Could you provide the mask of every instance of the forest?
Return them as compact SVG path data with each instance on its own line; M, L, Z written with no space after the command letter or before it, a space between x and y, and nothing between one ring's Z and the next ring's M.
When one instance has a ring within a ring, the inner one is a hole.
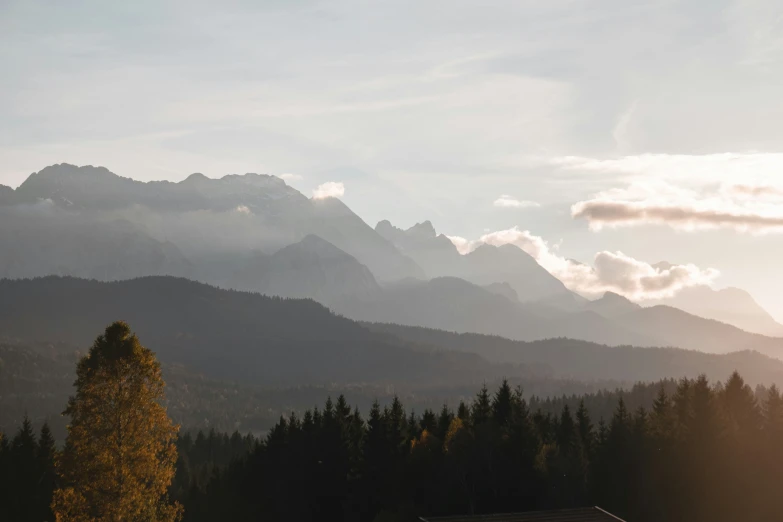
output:
M168 495L184 507L183 520L303 520L408 521L420 516L512 512L554 508L598 505L631 522L692 520L731 521L776 520L781 516L777 484L783 479L783 400L777 387L752 389L736 371L724 382L710 383L706 377L641 385L624 394L601 393L555 399L524 398L523 391L504 382L494 392L482 387L471 402L461 402L456 409L408 411L399 399L384 407L375 404L366 417L341 396L303 414L285 416L261 439L237 433L181 433L177 441L178 459ZM57 450L47 426L36 434L28 420L14 433L0 438L0 520L52 520L49 506L57 478L53 468Z

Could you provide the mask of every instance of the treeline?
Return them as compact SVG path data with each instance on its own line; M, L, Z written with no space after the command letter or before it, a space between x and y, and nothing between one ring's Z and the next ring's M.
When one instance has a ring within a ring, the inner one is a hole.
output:
M0 520L18 522L37 522L54 520L50 506L55 485L55 459L56 451L55 442L48 425L44 424L37 436L29 419L25 418L17 433L10 439L0 432Z
M295 411L300 414L326 397L343 395L365 415L369 410L375 398L383 405L390 404L395 394L399 395L409 409L437 408L444 403L456 407L460 400L472 397L479 384L467 382L450 385L412 388L402 383L391 388L387 384L366 382L349 384L307 385L278 388L267 388L248 384L206 378L179 365L162 365L166 384L166 405L169 416L186 431L211 430L263 433L271 429L277 422L281 414ZM0 340L0 430L12 433L20 426L25 415L29 415L36 430L46 421L56 441L64 441L68 417L62 415L63 407L73 390L76 363L83 349L63 343L12 343ZM511 379L512 385L523 384L526 393L546 397L567 395L576 397L602 389L612 389L631 384L624 381L595 381L585 382L532 375ZM607 397L603 400L613 405L617 397ZM499 379L486 381L493 387L500 383Z
M180 435L177 442L178 456L176 473L171 488L171 497L181 502L185 501L188 496L206 488L212 479L219 478L221 471L227 468L230 464L243 459L262 442L251 434L243 435L236 431L231 435L210 430L207 434L200 430L194 438L190 432Z
M204 432L179 434L177 472L169 489L171 498L183 504L185 521L280 519L300 520L405 521L421 516L508 512L599 505L631 522L705 520L713 522L779 520L783 514L777 491L783 478L783 398L776 387L751 389L736 372L725 382L712 385L704 378L636 385L632 390L565 396L550 399L526 398L505 381L493 394L484 386L471 402L415 414L396 399L386 407L376 404L366 418L342 396L316 409L281 419L262 441L250 435ZM53 520L49 505L56 485L54 440L45 425L37 435L27 419L14 436L0 437L0 520L25 521Z
M566 403L558 414L533 411L521 392L504 383L492 394L484 387L470 405L463 403L455 410L406 412L400 400L385 408L374 407L366 420L342 398L299 416L283 417L262 443L245 458L215 472L206 486L192 488L184 501L186 521L231 520L415 520L416 516L507 512L598 505L630 521L769 521L783 518L778 490L783 478L783 399L775 386L765 391L762 403L736 372L724 383L711 385L705 377L677 382L670 394L661 386L651 408L632 411L620 397L610 418L593 419L583 401L574 409Z
M0 431L0 520L12 522L30 522L53 521L54 516L51 510L52 497L57 484L56 468L57 448L50 429L45 423L37 435L29 419L25 418L15 435L9 438ZM208 433L199 430L195 436L189 432L181 434L177 441L178 458L176 474L170 488L172 498L182 500L209 485L210 481L220 476L220 472L231 464L244 458L262 442L251 434L244 436L235 431L231 436L211 429Z

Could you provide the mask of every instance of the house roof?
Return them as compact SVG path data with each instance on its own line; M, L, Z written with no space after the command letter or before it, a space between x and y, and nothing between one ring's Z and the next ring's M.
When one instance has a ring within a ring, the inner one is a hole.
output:
M621 519L597 507L586 508L540 511L517 513L443 517L421 518L422 522L623 522Z

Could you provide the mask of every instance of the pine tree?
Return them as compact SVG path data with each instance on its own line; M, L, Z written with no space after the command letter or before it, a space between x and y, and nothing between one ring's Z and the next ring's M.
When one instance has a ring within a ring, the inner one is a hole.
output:
M446 404L444 404L438 417L437 426L435 433L440 440L444 440L454 416L454 415L451 411Z
M11 496L12 491L11 484L11 478L10 448L8 439L2 431L0 431L0 520L10 520Z
M493 398L492 407L493 416L496 422L500 426L504 426L511 420L512 408L512 390L507 380L503 379L501 385Z
M767 395L767 399L764 405L764 430L770 440L777 440L783 436L783 398L777 386L773 385L769 388Z
M437 430L438 421L436 415L432 410L428 408L424 412L421 419L421 426L422 430L426 430L432 435L436 434Z
M728 422L730 430L735 434L744 438L750 437L760 429L762 422L762 415L752 389L743 380L736 370L729 378L718 397L724 414Z
M489 394L486 384L484 384L480 390L471 406L471 420L473 425L476 426L480 425L490 419L491 409Z
M175 444L178 427L173 425L161 403L164 397L164 383L161 377L161 368L152 351L142 346L125 322L116 322L106 328L105 333L98 337L88 353L77 365L76 394L70 398L65 414L71 417L66 443L58 471L62 486L54 493L53 510L59 522L142 520L160 522L178 520L181 514L181 507L168 501L167 490L174 476L177 453Z
M672 403L662 384L653 404L651 422L653 433L658 440L662 439L672 432L674 421L674 416L672 408Z
M456 417L463 421L464 424L470 421L470 411L464 401L460 401L457 411Z
M32 520L35 513L35 501L38 477L36 456L38 449L34 431L29 418L25 415L22 426L11 441L11 457L10 461L12 473L11 487L14 492L12 498L9 499L13 515L12 520L26 521Z
M55 485L55 461L56 451L55 442L49 427L45 422L41 429L39 438L36 458L37 462L36 472L37 476L37 482L35 507L35 520L52 520L54 516L50 508Z

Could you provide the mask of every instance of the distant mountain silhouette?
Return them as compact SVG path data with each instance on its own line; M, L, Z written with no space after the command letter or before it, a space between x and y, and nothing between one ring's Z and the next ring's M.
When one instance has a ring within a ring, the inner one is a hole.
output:
M680 296L681 306L694 314L668 307L641 308L613 293L591 303L571 291L516 245L482 245L465 256L427 220L404 231L383 220L373 230L338 199L309 199L274 176L250 174L211 179L197 173L180 182L139 182L115 175L103 167L77 167L62 163L33 174L16 190L0 186L0 277L19 278L56 274L110 281L153 275L182 276L216 285L289 297L311 297L349 318L499 335L519 340L567 337L608 344L668 345L714 352L755 349L780 357L782 342L703 318L708 316L754 332L781 335L781 327L746 294L739 290L688 289Z
M406 325L428 327L463 333L470 332L502 336L519 340L532 340L556 337L568 337L615 345L630 344L650 346L666 344L663 339L653 335L640 334L591 311L573 313L537 304L512 302L506 297L459 278L443 277L427 281L409 281L386 287L376 300L346 299L332 305L335 310L351 318L363 321L396 323Z
M72 213L49 215L45 209L32 207L20 213L0 206L0 277L19 278L47 275L70 275L107 281L150 275L167 275L190 276L193 270L192 264L173 243L152 238L140 227L122 219L106 220L91 220Z
M483 288L491 293L504 296L510 301L514 303L520 303L518 295L511 285L507 283L492 283L488 285L485 285Z
M497 283L508 283L517 294L519 300L523 302L551 299L550 305L559 306L563 305L570 310L577 308L576 304L584 300L569 291L561 282L542 267L528 254L521 249L513 245L496 246L484 244L465 255L460 255L455 245L444 235L438 235L429 220L405 230L395 227L389 221L381 221L376 226L376 231L394 244L404 253L416 261L431 278L448 276L461 278L481 286L485 286Z
M244 291L256 291L264 294L295 298L312 298L321 303L327 304L347 296L352 296L363 299L372 299L380 293L381 289L370 271L353 257L326 241L314 235L308 235L302 241L285 247L272 255L257 254L232 280L231 287Z
M606 292L602 297L596 300L585 303L584 308L595 312L607 318L615 318L624 314L639 310L641 306L620 295L613 292Z
M31 203L41 199L49 199L60 205L74 209L111 211L139 205L155 211L172 212L188 212L204 210L219 211L229 211L243 205L253 212L272 216L285 210L287 206L306 206L308 199L276 176L254 174L225 176L220 179L211 179L201 174L194 174L179 183L164 181L142 182L116 175L104 167L78 166L67 164L51 165L31 175L16 189L18 199Z
M412 258L424 271L429 278L441 276L457 276L461 274L463 261L461 256L452 242L443 234L437 234L431 222L427 221L415 225L406 230L394 226L387 220L379 222L375 228L376 232L393 244L404 254Z
M570 295L570 291L566 289L562 282L553 276L536 262L531 256L516 246L508 244L496 247L491 245L484 244L464 256L466 263L465 279L480 285L486 285L499 282L507 282L516 292L521 302L534 301L555 296Z
M644 335L655 335L665 340L668 345L715 353L725 353L746 350L754 350L779 358L783 357L783 339L769 337L744 331L734 326L713 320L701 318L673 307L661 305L643 308L619 316L614 319L632 330Z
M0 205L9 205L15 203L16 199L16 195L14 189L8 186L0 185Z
M615 347L571 339L552 339L529 342L514 341L500 337L466 333L461 334L426 328L377 323L367 325L371 330L390 334L414 343L477 354L491 361L518 364L523 364L539 373L557 377L587 380L613 378L634 381L653 381L661 378L696 377L704 372L712 381L736 370L755 383L781 382L783 378L783 361L750 351L744 351L721 355L673 348L640 348L628 346Z
M697 286L683 289L671 298L659 301L657 303L675 307L694 315L722 322L733 325L749 332L772 336L783 336L783 326L758 304L748 292L737 288L728 288L715 290L707 286Z
M14 193L15 202L32 204L50 200L56 208L98 220L118 215L144 226L155 237L172 241L197 265L217 259L216 253L229 252L239 255L255 250L273 251L300 240L309 234L316 234L357 258L383 280L395 280L407 277L423 277L423 271L410 259L403 255L337 199L314 200L306 197L275 176L255 174L229 175L216 180L197 173L178 183L165 181L145 183L121 177L103 167L60 165L51 166L31 175ZM214 267L203 267L204 273L215 273Z
M616 294L610 294L590 303L580 311L570 312L540 303L515 303L503 296L458 278L437 278L426 282L412 281L385 288L379 298L371 301L347 300L334 304L336 310L353 319L371 322L384 322L439 329L461 333L476 333L501 336L516 340L529 341L563 337L610 345L625 345L675 347L714 353L752 350L783 359L783 340L749 333L727 324L701 318L674 308L661 306L643 308Z

